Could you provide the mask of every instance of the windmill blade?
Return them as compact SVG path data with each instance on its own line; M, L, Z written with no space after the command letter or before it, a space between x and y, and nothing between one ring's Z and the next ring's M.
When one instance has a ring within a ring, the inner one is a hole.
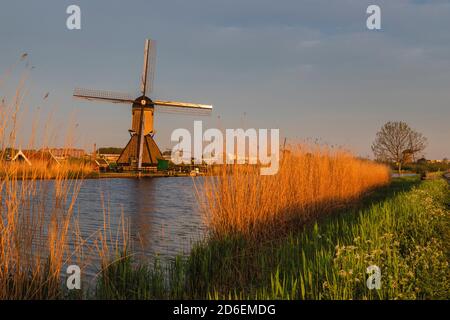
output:
M155 111L158 113L178 114L183 115L191 115L206 116L210 116L211 114L211 109L193 108L187 108L177 107L167 106L155 105Z
M146 39L144 49L144 61L142 74L141 79L141 89L142 95L147 96L153 91L153 84L155 71L156 49L156 42L150 39Z
M155 107L156 111L163 113L174 113L188 115L199 115L206 116L210 115L213 108L213 106L209 105L181 102L169 101L153 100Z
M199 104L186 102L165 101L159 100L153 100L154 105L156 105L164 107L185 108L186 109L195 109L207 111L212 111L213 107L212 105Z
M125 104L133 103L135 99L134 99L132 95L124 93L119 93L110 91L100 90L96 90L81 88L75 88L73 95L74 97L83 99L92 100L96 100L114 103L127 103Z

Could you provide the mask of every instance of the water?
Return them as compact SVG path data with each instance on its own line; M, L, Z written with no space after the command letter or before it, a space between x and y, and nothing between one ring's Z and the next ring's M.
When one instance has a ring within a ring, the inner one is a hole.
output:
M194 242L202 238L205 233L205 229L195 195L194 180L203 178L179 177L167 177L163 178L150 178L136 179L132 178L104 179L88 179L83 181L74 207L74 219L79 223L79 232L86 241L86 246L92 249L83 251L83 261L89 261L86 266L86 274L91 277L97 272L100 261L97 252L92 248L98 236L98 231L103 229L105 212L107 216L108 226L113 241L121 231L122 220L126 221L133 251L137 259L143 259L151 263L156 256L163 262L178 255L189 253ZM49 193L46 201L55 201L51 193L54 181L50 180L45 183ZM73 246L74 238L69 245Z

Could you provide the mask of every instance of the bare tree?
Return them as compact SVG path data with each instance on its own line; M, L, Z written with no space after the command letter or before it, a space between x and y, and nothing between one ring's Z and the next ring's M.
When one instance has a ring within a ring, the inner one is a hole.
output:
M376 135L376 138L372 145L372 150L377 160L382 161L395 163L397 165L399 173L401 173L402 165L410 161L414 161L416 155L424 150L427 144L427 139L420 133L410 128L408 124L404 122L387 122Z

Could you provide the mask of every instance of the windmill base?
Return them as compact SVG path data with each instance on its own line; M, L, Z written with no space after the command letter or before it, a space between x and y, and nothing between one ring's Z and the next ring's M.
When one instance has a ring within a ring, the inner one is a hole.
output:
M154 140L150 135L146 135L144 138L142 157L142 167L155 167L158 163L158 159L163 159L162 154L159 148ZM138 144L139 142L138 135L133 135L124 149L117 160L117 164L121 166L137 167L138 158L137 157Z

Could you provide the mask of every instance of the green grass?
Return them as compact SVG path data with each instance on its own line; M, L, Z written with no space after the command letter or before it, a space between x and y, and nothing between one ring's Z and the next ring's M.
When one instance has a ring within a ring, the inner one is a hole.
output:
M118 298L245 299L450 299L450 282L446 279L450 271L449 265L450 251L450 193L447 183L442 179L422 182L416 178L395 179L390 186L373 192L362 201L359 206L330 215L286 237L263 243L255 243L238 236L218 239L208 239L194 247L189 257L177 259L164 268L157 264L150 268L133 265L129 259L124 259L104 271L97 287L96 296L100 298ZM376 264L381 270L381 290L369 290L366 285L366 267Z
M111 264L107 267L103 268L101 275L96 285L94 296L98 299L117 300L140 299L150 299L156 296L160 296L164 295L164 279L163 274L158 263L151 267L144 265L133 266L131 258L125 254L121 254L123 258L119 258L116 262Z

